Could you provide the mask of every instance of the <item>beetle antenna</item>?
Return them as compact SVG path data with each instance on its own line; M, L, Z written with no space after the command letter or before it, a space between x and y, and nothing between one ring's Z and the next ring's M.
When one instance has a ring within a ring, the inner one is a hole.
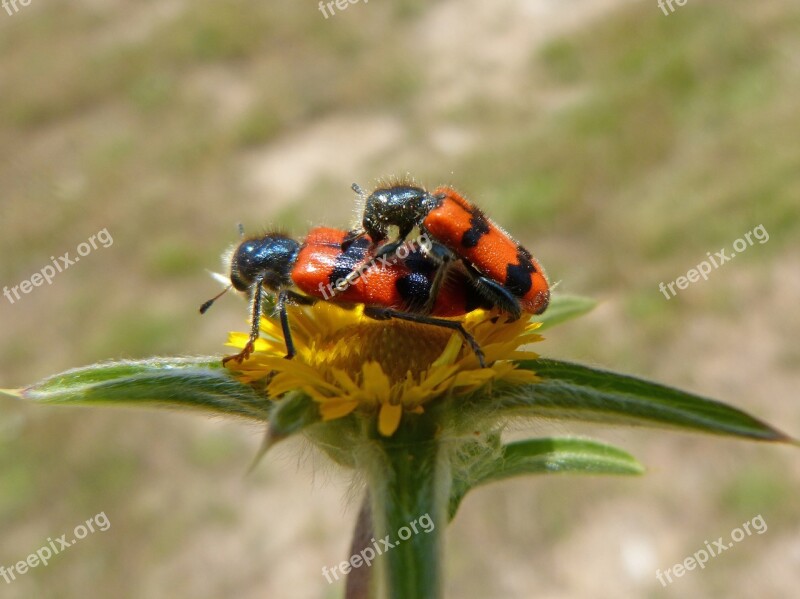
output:
M213 304L214 302L231 289L232 285L228 285L226 288L214 297L202 304L199 310L200 314L204 314Z
M358 183L354 183L351 185L351 189L363 200L368 196L361 186Z

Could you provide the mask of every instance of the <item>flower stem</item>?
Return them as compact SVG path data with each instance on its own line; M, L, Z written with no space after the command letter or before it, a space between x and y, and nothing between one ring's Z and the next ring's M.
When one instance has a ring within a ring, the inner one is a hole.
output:
M370 461L368 480L377 545L382 553L378 559L381 575L382 596L391 599L435 599L441 596L441 559L443 534L447 521L447 509L451 479L449 465L439 442L435 438L434 427L421 426L399 431L392 439L380 439L372 446L380 448Z
M362 550L373 545L371 540L374 535L371 514L371 501L368 493L364 498L358 515L350 549L350 555L359 555ZM347 575L345 590L345 599L372 599L374 595L373 570L368 567L361 567L351 570Z

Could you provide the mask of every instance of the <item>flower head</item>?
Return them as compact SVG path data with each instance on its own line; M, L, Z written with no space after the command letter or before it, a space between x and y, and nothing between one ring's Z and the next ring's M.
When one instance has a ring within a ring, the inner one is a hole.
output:
M267 391L271 398L279 398L290 391L300 390L317 402L323 421L343 417L355 411L377 415L379 432L386 437L392 435L400 424L403 412L421 414L426 404L450 394L468 394L494 381L533 382L537 377L530 371L516 369L513 360L536 359L537 354L517 348L542 339L535 331L541 325L523 320L507 323L495 313L477 310L464 317L463 325L485 352L487 367L482 368L473 352L462 344L462 337L449 329L397 320L379 321L366 317L362 308L345 309L327 302L319 302L312 306L292 307L289 312L297 354L292 360L285 360L285 345L279 322L268 318L261 320L262 336L257 341L252 355L240 364L229 362L229 366L243 382L250 383L268 378ZM228 346L243 348L249 337L244 333L231 333Z

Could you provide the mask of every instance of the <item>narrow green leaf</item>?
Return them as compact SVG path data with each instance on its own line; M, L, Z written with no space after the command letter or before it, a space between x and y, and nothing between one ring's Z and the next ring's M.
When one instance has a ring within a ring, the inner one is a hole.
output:
M489 456L475 464L468 471L456 475L451 493L450 514L452 518L455 514L463 498L470 490L485 484L518 476L534 474L567 473L605 475L638 475L644 472L644 468L633 456L618 448L591 440L575 438L542 438L519 441L504 445L498 455Z
M760 440L788 442L792 441L788 436L767 424L740 410L717 401L637 378L566 362L546 359L519 362L521 368L532 370L543 379L540 383L509 387L501 391L493 405L503 410L527 416L634 425L667 426L709 433Z
M551 298L549 306L541 316L533 317L544 324L537 331L542 331L567 321L578 317L591 311L597 304L596 300L589 298L579 296L565 295L559 295L555 294Z
M504 446L502 457L498 466L486 477L484 483L527 474L565 472L599 474L638 475L644 472L643 466L630 454L618 448L591 440L576 438L543 438L514 442Z
M272 402L255 392L250 386L240 383L225 369L221 367L219 358L160 358L137 361L108 362L71 370L50 377L17 393L20 398L49 404L70 405L91 405L160 406L174 408L192 408L262 420L268 419Z

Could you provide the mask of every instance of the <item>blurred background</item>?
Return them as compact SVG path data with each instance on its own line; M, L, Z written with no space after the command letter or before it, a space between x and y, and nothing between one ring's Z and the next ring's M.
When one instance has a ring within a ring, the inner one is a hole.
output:
M798 436L800 369L800 143L800 6L793 0L690 1L661 10L655 0L360 1L323 14L316 2L79 0L33 2L0 8L0 285L13 287L105 228L113 240L14 302L0 296L0 387L15 388L68 368L103 360L161 355L222 355L228 330L245 330L246 304L230 294L202 319L197 306L220 289L205 270L220 270L219 254L238 238L237 223L252 233L276 226L299 236L315 223L347 227L353 219L353 180L368 188L380 177L410 173L427 186L452 183L528 246L545 266L558 292L593 296L602 302L592 315L553 330L536 351L655 379L732 403ZM252 476L244 476L263 432L251 424L162 411L38 407L0 397L0 564L8 567L102 511L110 526L8 584L0 579L0 596L12 598L332 598L342 596L342 584L328 585L320 571L345 559L358 501L348 477L296 440L276 448ZM800 467L796 449L667 432L531 422L526 434L588 434L631 451L650 469L641 479L557 477L518 480L478 490L467 499L448 533L447 596L475 598L794 597L800 580ZM665 587L654 576L760 513L769 528ZM762 223L770 236L668 301L659 289Z

